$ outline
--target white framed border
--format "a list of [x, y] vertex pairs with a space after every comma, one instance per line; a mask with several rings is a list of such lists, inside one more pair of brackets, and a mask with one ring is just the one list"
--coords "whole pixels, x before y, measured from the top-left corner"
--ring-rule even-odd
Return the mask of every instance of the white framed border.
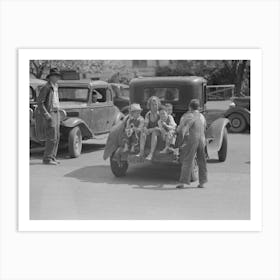
[[[262, 149], [262, 112], [262, 77], [262, 54], [260, 49], [144, 49], [136, 49], [18, 49], [18, 94], [19, 102], [18, 117], [18, 149], [19, 153], [18, 158], [18, 199], [19, 203], [18, 208], [18, 230], [21, 231], [171, 231], [216, 231], [262, 231], [262, 160], [259, 153]], [[250, 210], [251, 216], [250, 220], [141, 220], [40, 220], [29, 220], [29, 134], [29, 101], [28, 97], [29, 83], [29, 59], [51, 60], [65, 60], [69, 59], [73, 60], [78, 59], [97, 60], [154, 59], [160, 60], [162, 59], [177, 60], [181, 59], [188, 60], [217, 60], [221, 59], [226, 60], [245, 59], [251, 61], [251, 102], [251, 167]]]

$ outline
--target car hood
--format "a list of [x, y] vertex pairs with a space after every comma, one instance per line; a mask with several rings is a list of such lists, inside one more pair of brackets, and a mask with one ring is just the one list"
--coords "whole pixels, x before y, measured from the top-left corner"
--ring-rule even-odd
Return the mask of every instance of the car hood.
[[59, 103], [61, 104], [60, 105], [61, 109], [75, 109], [86, 108], [88, 106], [87, 103], [82, 102], [66, 101], [68, 102], [64, 101]]

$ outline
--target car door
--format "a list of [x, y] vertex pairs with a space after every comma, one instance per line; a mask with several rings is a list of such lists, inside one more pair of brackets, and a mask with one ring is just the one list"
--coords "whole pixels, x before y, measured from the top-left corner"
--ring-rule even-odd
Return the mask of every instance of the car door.
[[91, 117], [91, 128], [94, 134], [99, 135], [97, 134], [102, 134], [108, 132], [109, 132], [112, 122], [111, 118], [110, 117], [113, 104], [111, 97], [111, 93], [108, 88], [109, 87], [97, 87], [93, 89], [91, 97], [95, 94], [95, 91], [99, 93], [100, 95], [96, 103], [93, 99], [93, 97], [91, 101], [92, 101], [90, 105]]

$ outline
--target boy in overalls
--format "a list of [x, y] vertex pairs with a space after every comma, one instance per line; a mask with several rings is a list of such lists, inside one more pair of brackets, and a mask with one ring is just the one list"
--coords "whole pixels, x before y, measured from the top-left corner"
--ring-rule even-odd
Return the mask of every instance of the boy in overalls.
[[143, 128], [144, 124], [144, 118], [140, 115], [142, 110], [139, 104], [133, 103], [130, 107], [130, 113], [128, 118], [126, 122], [125, 131], [125, 135], [123, 140], [124, 142], [124, 147], [123, 152], [131, 151], [129, 152], [134, 153], [135, 153], [135, 148], [139, 143], [140, 134]]
[[203, 188], [205, 183], [207, 182], [207, 171], [205, 149], [206, 144], [205, 133], [206, 125], [206, 121], [204, 117], [199, 111], [199, 100], [194, 99], [190, 101], [189, 108], [189, 112], [185, 113], [182, 117], [179, 125], [177, 131], [183, 134], [184, 139], [182, 144], [180, 148], [180, 158], [182, 165], [181, 169], [181, 173], [179, 181], [180, 183], [175, 187], [179, 188], [183, 188], [190, 184], [191, 179], [191, 175], [193, 168], [195, 157], [196, 155], [199, 172], [199, 183], [198, 187]]

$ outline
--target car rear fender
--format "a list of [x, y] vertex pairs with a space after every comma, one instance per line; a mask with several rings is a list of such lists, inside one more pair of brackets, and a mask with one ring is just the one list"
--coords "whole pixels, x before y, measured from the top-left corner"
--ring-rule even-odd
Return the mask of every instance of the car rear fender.
[[223, 135], [224, 135], [224, 131], [230, 123], [228, 119], [226, 118], [220, 118], [216, 120], [208, 127], [206, 133], [207, 149], [208, 153], [217, 152], [219, 151], [222, 145]]
[[224, 115], [227, 119], [231, 114], [236, 113], [237, 113], [243, 116], [245, 119], [248, 125], [249, 123], [250, 125], [250, 111], [248, 109], [241, 107], [235, 107], [228, 109], [225, 113]]
[[124, 107], [121, 109], [121, 112], [124, 114], [129, 112], [130, 105], [129, 107], [129, 105]]
[[73, 127], [79, 126], [80, 129], [82, 134], [83, 139], [95, 138], [93, 133], [89, 127], [83, 120], [79, 118], [74, 118], [74, 117], [72, 118], [68, 118], [62, 121], [61, 124], [62, 127], [71, 128], [75, 128]]

